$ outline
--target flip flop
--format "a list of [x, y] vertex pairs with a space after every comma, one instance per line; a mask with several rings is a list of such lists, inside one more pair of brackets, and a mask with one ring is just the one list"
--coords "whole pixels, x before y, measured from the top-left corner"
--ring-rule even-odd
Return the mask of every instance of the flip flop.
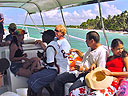
[[9, 59], [3, 58], [1, 58], [0, 61], [0, 72], [2, 73], [7, 69], [9, 68], [10, 64], [8, 60]]

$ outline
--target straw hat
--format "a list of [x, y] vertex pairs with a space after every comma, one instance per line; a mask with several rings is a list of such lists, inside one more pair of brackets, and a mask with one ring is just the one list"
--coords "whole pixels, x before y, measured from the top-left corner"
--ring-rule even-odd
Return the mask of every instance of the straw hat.
[[105, 89], [106, 88], [110, 86], [113, 80], [113, 77], [111, 76], [107, 76], [100, 71], [105, 70], [110, 71], [108, 69], [100, 67], [95, 68], [93, 71], [92, 71], [86, 75], [85, 79], [87, 86], [95, 90]]

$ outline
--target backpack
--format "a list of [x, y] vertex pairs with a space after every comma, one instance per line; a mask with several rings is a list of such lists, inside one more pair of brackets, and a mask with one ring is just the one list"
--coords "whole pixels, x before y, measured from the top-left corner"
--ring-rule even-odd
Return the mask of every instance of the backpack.
[[[41, 53], [40, 51], [37, 52], [37, 56], [42, 60], [43, 60], [44, 64], [45, 62], [44, 66], [48, 66], [47, 65], [46, 59], [47, 61], [46, 52], [47, 48], [52, 47], [54, 49], [55, 53], [54, 59], [55, 65], [57, 68], [58, 75], [60, 71], [59, 65], [56, 64], [56, 58], [55, 58], [57, 53], [56, 48], [55, 50], [54, 46], [50, 45], [48, 45], [46, 49]], [[54, 65], [49, 65], [51, 67]]]

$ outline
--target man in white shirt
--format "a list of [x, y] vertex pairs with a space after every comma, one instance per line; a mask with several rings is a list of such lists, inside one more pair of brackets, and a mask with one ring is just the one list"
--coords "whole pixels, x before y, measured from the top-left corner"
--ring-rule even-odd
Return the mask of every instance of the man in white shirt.
[[[76, 52], [82, 59], [83, 66], [76, 66], [76, 68], [78, 71], [87, 72], [90, 70], [94, 69], [96, 67], [105, 67], [106, 63], [107, 55], [107, 51], [103, 45], [101, 45], [99, 41], [100, 41], [100, 37], [98, 33], [94, 31], [91, 31], [87, 33], [86, 38], [86, 43], [89, 48], [87, 52], [85, 54], [83, 53], [79, 50], [75, 49], [71, 49], [70, 51], [72, 52]], [[67, 83], [72, 83], [76, 81], [78, 79], [74, 73], [70, 72], [65, 72], [65, 73], [58, 75], [55, 80], [54, 89], [55, 87], [54, 91], [54, 95], [57, 96], [64, 96], [64, 85]], [[72, 88], [70, 88], [70, 90], [83, 85], [83, 82], [82, 84], [80, 79], [79, 82], [80, 80], [80, 86], [79, 83], [77, 83], [73, 84]], [[78, 75], [81, 77], [80, 75], [82, 74]]]

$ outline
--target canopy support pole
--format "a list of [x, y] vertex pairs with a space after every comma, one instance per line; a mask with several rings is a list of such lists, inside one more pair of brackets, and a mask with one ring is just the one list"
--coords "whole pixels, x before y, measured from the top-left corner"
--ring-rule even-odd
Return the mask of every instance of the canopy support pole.
[[45, 32], [45, 27], [43, 17], [41, 13], [41, 12], [40, 10], [40, 14], [43, 26]]
[[[64, 17], [62, 9], [62, 7], [60, 7], [61, 14], [63, 21], [65, 28], [68, 29], [66, 27], [66, 23]], [[71, 45], [69, 37], [68, 31], [67, 31], [67, 35], [70, 46]]]
[[101, 9], [100, 0], [98, 0], [99, 9], [101, 22], [102, 26], [102, 28], [104, 35], [105, 39], [108, 49], [108, 55], [109, 53], [109, 47], [107, 37], [105, 33], [105, 31], [103, 19]]
[[[61, 15], [63, 20], [64, 25], [67, 31], [67, 29], [66, 24], [63, 13], [62, 9], [63, 9], [61, 5], [58, 0], [56, 0], [60, 8]], [[68, 36], [67, 35], [68, 39], [70, 45], [71, 44], [70, 41], [68, 31], [66, 32]]]
[[23, 30], [27, 19], [28, 13], [27, 11], [27, 14], [26, 14], [23, 26]]
[[29, 15], [33, 23], [38, 31], [39, 33], [40, 31], [38, 29], [37, 25], [35, 23], [30, 14]]

